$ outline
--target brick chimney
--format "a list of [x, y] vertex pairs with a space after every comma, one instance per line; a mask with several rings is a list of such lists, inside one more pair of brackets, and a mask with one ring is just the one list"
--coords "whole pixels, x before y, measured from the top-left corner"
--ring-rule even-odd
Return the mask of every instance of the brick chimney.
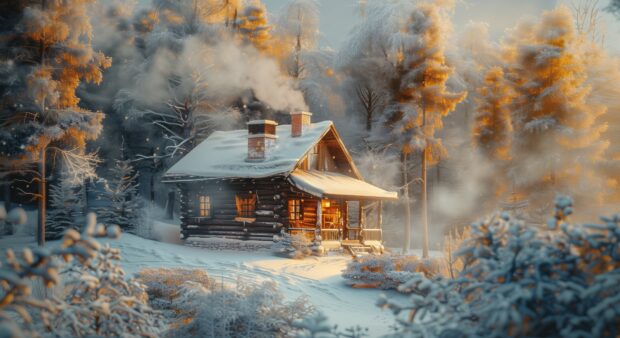
[[276, 126], [278, 125], [275, 121], [269, 120], [254, 120], [247, 123], [248, 127], [248, 148], [247, 161], [260, 161], [265, 160], [268, 155], [270, 150], [274, 147], [277, 138], [276, 131]]
[[290, 113], [291, 117], [291, 137], [298, 137], [303, 135], [304, 131], [310, 126], [312, 113], [308, 112], [300, 111], [295, 111]]

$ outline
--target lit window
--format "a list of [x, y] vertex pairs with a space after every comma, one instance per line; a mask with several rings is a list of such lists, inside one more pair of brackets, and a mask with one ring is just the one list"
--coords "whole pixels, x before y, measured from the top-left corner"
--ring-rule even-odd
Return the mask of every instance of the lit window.
[[210, 196], [202, 195], [200, 196], [199, 197], [199, 213], [200, 217], [210, 217], [211, 207], [211, 205]]
[[237, 195], [236, 198], [237, 216], [245, 218], [252, 218], [255, 216], [256, 200], [256, 194], [246, 194], [244, 195]]
[[293, 199], [288, 201], [288, 204], [289, 218], [291, 221], [302, 220], [303, 218], [302, 205], [302, 201], [298, 199]]

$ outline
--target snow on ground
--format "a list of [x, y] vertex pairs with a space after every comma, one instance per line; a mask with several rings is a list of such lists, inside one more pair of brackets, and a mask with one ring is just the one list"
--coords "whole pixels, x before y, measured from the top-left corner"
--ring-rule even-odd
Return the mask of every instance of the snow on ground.
[[[307, 296], [310, 302], [328, 316], [332, 325], [338, 324], [339, 329], [358, 325], [369, 328], [369, 333], [371, 337], [389, 333], [393, 318], [390, 312], [379, 309], [375, 304], [380, 294], [386, 291], [370, 289], [353, 289], [346, 286], [340, 274], [351, 257], [343, 255], [332, 255], [325, 257], [313, 257], [303, 260], [293, 260], [274, 256], [269, 250], [247, 251], [215, 250], [185, 246], [181, 244], [165, 243], [146, 239], [130, 234], [123, 234], [119, 240], [103, 240], [122, 250], [122, 265], [128, 274], [133, 274], [145, 268], [168, 267], [197, 268], [206, 270], [212, 278], [231, 283], [249, 283], [258, 284], [264, 281], [275, 281], [281, 286], [281, 290], [290, 301], [301, 296]], [[12, 248], [16, 249], [36, 245], [30, 229], [25, 229], [14, 236], [8, 236], [0, 239], [0, 249]], [[168, 224], [164, 221], [156, 221], [155, 232], [169, 235], [175, 225]], [[404, 300], [406, 296], [392, 292], [387, 292], [393, 297], [399, 297]], [[31, 221], [37, 218], [29, 217]]]

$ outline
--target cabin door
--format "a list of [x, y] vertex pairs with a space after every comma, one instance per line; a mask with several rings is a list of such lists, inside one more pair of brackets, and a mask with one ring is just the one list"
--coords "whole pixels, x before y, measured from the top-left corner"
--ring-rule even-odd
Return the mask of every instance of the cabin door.
[[344, 239], [349, 240], [359, 240], [359, 236], [361, 227], [361, 214], [360, 209], [361, 203], [358, 201], [346, 201], [346, 213], [345, 224]]
[[343, 236], [344, 224], [344, 212], [342, 202], [336, 200], [324, 199], [321, 203], [321, 218], [322, 216], [321, 223], [322, 226], [321, 231], [321, 237], [323, 241], [341, 241]]

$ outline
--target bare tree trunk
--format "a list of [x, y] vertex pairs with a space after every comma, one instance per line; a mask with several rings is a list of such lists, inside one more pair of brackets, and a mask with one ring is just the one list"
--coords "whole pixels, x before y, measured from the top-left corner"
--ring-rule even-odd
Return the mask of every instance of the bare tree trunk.
[[404, 234], [403, 249], [402, 247], [403, 254], [406, 254], [410, 248], [412, 220], [411, 213], [411, 207], [409, 195], [409, 184], [408, 173], [407, 158], [407, 154], [402, 154], [402, 167], [404, 186], [403, 190], [403, 194], [405, 206], [405, 213]]
[[37, 242], [39, 246], [45, 246], [45, 238], [46, 216], [46, 149], [41, 150], [41, 157], [39, 163], [39, 173], [40, 177], [38, 187], [39, 190], [38, 211]]
[[421, 220], [423, 239], [423, 258], [428, 258], [429, 248], [429, 239], [428, 218], [427, 183], [427, 155], [428, 147], [425, 147], [422, 152], [421, 175], [422, 182], [421, 191]]

